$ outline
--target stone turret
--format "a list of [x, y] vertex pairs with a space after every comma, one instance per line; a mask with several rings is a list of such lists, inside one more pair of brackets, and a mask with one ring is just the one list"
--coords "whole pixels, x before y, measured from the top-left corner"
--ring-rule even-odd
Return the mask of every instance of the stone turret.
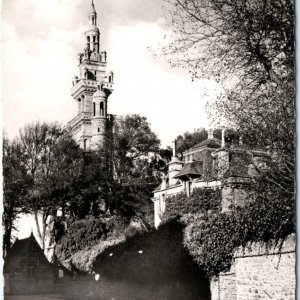
[[108, 125], [107, 110], [107, 98], [108, 96], [106, 92], [104, 91], [102, 85], [99, 90], [98, 89], [96, 93], [94, 93], [92, 102], [93, 108], [93, 113], [91, 121], [91, 127], [92, 136], [91, 141], [92, 147], [96, 148], [97, 146], [102, 144], [103, 145], [108, 135], [107, 129]]
[[181, 170], [184, 163], [177, 158], [176, 153], [176, 141], [175, 139], [172, 143], [172, 150], [173, 154], [171, 160], [171, 161], [168, 165], [168, 166], [169, 186], [176, 185], [178, 179], [174, 177], [179, 173], [180, 169]]

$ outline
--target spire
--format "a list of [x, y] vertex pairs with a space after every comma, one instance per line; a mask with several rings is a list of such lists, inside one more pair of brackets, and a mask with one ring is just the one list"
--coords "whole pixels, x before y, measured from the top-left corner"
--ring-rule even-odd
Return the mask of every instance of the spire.
[[97, 26], [97, 15], [94, 4], [94, 1], [92, 0], [91, 3], [91, 9], [89, 13], [89, 21], [91, 26]]

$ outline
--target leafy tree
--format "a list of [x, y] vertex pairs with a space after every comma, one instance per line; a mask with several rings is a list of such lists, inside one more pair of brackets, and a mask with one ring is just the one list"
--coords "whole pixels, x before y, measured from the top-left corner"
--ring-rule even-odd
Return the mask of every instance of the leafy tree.
[[3, 174], [3, 213], [2, 218], [4, 230], [3, 243], [3, 255], [5, 256], [11, 246], [12, 234], [15, 229], [14, 224], [20, 212], [28, 212], [25, 199], [28, 187], [31, 185], [31, 180], [29, 176], [27, 176], [26, 170], [19, 158], [21, 154], [19, 145], [16, 140], [10, 141], [6, 138], [3, 139], [3, 156], [2, 160]]
[[155, 133], [151, 130], [146, 118], [136, 114], [131, 115], [121, 116], [116, 119], [114, 130], [114, 136], [112, 145], [108, 145], [108, 148], [111, 153], [111, 157], [113, 172], [113, 183], [110, 188], [110, 203], [111, 213], [115, 210], [129, 218], [135, 215], [145, 215], [149, 211], [151, 192], [158, 183], [164, 163], [159, 154], [159, 146], [160, 142]]
[[73, 213], [76, 209], [77, 205], [80, 205], [82, 201], [82, 194], [79, 190], [82, 172], [84, 164], [83, 159], [83, 152], [68, 132], [62, 131], [62, 135], [58, 139], [52, 153], [49, 157], [48, 173], [43, 177], [43, 185], [44, 189], [43, 194], [46, 200], [46, 206], [53, 207], [53, 211], [55, 212], [58, 207], [62, 212], [62, 216], [69, 215]]
[[158, 151], [160, 142], [155, 133], [151, 131], [150, 126], [145, 117], [135, 114], [131, 115], [121, 116], [115, 119], [113, 147], [114, 151], [113, 162], [115, 174], [121, 184], [126, 175], [126, 171], [133, 166], [136, 159], [143, 159], [148, 158], [148, 156], [151, 152], [155, 153]]
[[66, 212], [69, 218], [68, 222], [71, 222], [75, 220], [84, 218], [88, 215], [97, 216], [106, 212], [109, 207], [108, 202], [103, 203], [103, 199], [107, 200], [107, 196], [111, 182], [112, 182], [111, 175], [107, 167], [107, 162], [106, 157], [102, 155], [104, 153], [95, 151], [83, 151], [79, 163], [78, 175], [70, 186], [74, 195], [69, 198], [68, 204], [66, 208]]
[[218, 100], [209, 107], [210, 119], [218, 123], [222, 117], [229, 125], [234, 127], [243, 138], [245, 146], [268, 150], [275, 161], [273, 173], [270, 178], [276, 186], [284, 189], [292, 198], [294, 194], [294, 163], [295, 121], [294, 100], [295, 93], [294, 76], [294, 6], [293, 1], [287, 0], [264, 1], [252, 0], [239, 1], [229, 0], [188, 0], [165, 0], [165, 8], [168, 22], [174, 34], [174, 40], [164, 49], [164, 53], [170, 57], [170, 62], [174, 65], [189, 69], [193, 76], [197, 78], [209, 77], [221, 83], [224, 89]]
[[231, 79], [233, 78], [244, 87], [249, 85], [253, 88], [264, 82], [271, 80], [276, 82], [289, 77], [293, 73], [294, 41], [294, 12], [293, 1], [287, 0], [264, 1], [254, 0], [235, 1], [231, 0], [165, 0], [165, 9], [168, 22], [174, 34], [174, 40], [164, 49], [166, 55], [171, 55], [170, 61], [174, 64], [188, 68], [196, 77], [206, 77], [210, 74], [215, 80], [218, 76], [223, 83], [228, 79], [232, 85]]
[[[44, 246], [47, 223], [49, 217], [55, 215], [57, 210], [61, 208], [64, 210], [67, 206], [70, 198], [74, 197], [74, 184], [79, 175], [81, 157], [79, 148], [70, 136], [56, 124], [37, 123], [25, 126], [20, 132], [20, 136], [18, 140], [18, 144], [20, 149], [19, 163], [23, 166], [26, 171], [26, 176], [29, 176], [31, 185], [27, 186], [26, 197], [26, 210], [34, 213], [38, 235]], [[41, 217], [41, 225], [39, 220]]]

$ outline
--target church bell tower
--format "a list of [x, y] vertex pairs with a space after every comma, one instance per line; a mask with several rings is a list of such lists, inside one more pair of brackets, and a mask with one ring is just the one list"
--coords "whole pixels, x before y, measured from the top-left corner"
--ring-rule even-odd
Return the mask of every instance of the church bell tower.
[[100, 31], [97, 25], [97, 14], [93, 0], [92, 0], [88, 19], [89, 25], [84, 34], [85, 38], [85, 47], [83, 52], [78, 54], [78, 63], [79, 75], [74, 78], [72, 84], [71, 94], [78, 106], [77, 115], [68, 124], [75, 140], [85, 149], [94, 149], [103, 146], [104, 142], [111, 137], [112, 126], [113, 120], [113, 116], [107, 113], [108, 96], [113, 92], [113, 72], [106, 72], [107, 62], [107, 55], [106, 51], [101, 51], [100, 36]]

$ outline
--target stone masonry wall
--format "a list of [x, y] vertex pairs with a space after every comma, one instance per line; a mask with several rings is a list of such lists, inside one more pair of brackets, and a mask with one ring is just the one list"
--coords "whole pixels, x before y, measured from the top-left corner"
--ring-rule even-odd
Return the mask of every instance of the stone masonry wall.
[[295, 287], [296, 283], [295, 272], [295, 236], [291, 235], [286, 241], [283, 246], [280, 253], [278, 247], [271, 247], [267, 252], [265, 247], [257, 245], [253, 246], [251, 251], [247, 251], [243, 254], [241, 248], [236, 254], [235, 262], [237, 289], [237, 299], [241, 300], [256, 299], [295, 300]]
[[218, 281], [211, 280], [211, 288], [212, 300], [255, 300], [260, 299], [292, 300], [296, 299], [295, 293], [296, 283], [295, 258], [295, 235], [291, 235], [285, 242], [280, 252], [277, 246], [268, 247], [267, 250], [265, 245], [254, 244], [250, 249], [239, 249], [235, 254], [235, 261], [230, 273], [220, 274]]
[[221, 275], [217, 278], [212, 279], [210, 283], [211, 295], [211, 300], [232, 300], [237, 299], [236, 290], [236, 278], [235, 274], [232, 269], [231, 272], [220, 274]]

